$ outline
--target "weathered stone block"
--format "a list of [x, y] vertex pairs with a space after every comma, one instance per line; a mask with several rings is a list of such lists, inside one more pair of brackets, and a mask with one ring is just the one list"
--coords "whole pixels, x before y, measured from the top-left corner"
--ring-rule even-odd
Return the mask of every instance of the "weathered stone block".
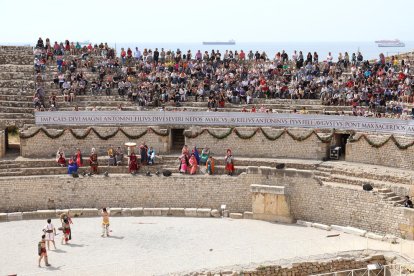
[[131, 215], [134, 216], [143, 216], [143, 209], [142, 207], [138, 207], [136, 208], [131, 208]]
[[185, 216], [190, 217], [196, 217], [197, 215], [197, 208], [185, 208], [184, 213], [185, 211]]
[[209, 208], [198, 208], [197, 211], [197, 216], [200, 217], [210, 217], [211, 215], [211, 209]]
[[332, 228], [328, 225], [317, 223], [312, 223], [312, 227], [328, 231], [332, 230], [330, 229]]
[[100, 215], [100, 213], [98, 209], [96, 208], [83, 208], [82, 212], [82, 216], [85, 217], [95, 217]]
[[0, 222], [7, 222], [8, 220], [8, 214], [6, 213], [0, 213]]
[[331, 225], [331, 230], [339, 231], [341, 232], [345, 232], [345, 228], [346, 228], [345, 226], [333, 225]]
[[171, 216], [178, 217], [179, 217], [185, 216], [185, 208], [170, 208], [170, 212]]
[[160, 208], [161, 210], [161, 216], [169, 216], [170, 214], [170, 208]]
[[27, 212], [23, 212], [22, 214], [22, 218], [23, 220], [40, 219], [44, 217], [39, 217], [39, 213], [36, 211], [29, 211]]
[[366, 230], [362, 230], [357, 228], [351, 227], [346, 227], [345, 229], [344, 227], [344, 232], [350, 234], [352, 234], [360, 236], [364, 237], [367, 232]]
[[308, 227], [312, 227], [312, 222], [309, 222], [301, 220], [297, 220], [296, 224], [297, 223], [299, 225]]
[[51, 219], [56, 217], [56, 210], [37, 210], [37, 215], [39, 219], [46, 219], [51, 218]]
[[241, 213], [230, 213], [230, 218], [235, 219], [241, 219], [243, 218], [243, 214]]
[[394, 244], [397, 242], [397, 237], [393, 235], [388, 234], [384, 236], [383, 241], [384, 241]]
[[122, 208], [110, 208], [109, 211], [110, 212], [110, 216], [114, 217], [118, 216], [122, 216]]
[[144, 214], [144, 216], [161, 216], [161, 209], [163, 208], [144, 208], [143, 212]]
[[253, 219], [253, 212], [247, 211], [246, 210], [243, 214], [243, 218], [246, 219]]
[[382, 241], [384, 237], [383, 235], [376, 234], [371, 232], [367, 232], [365, 236], [365, 237], [376, 240]]
[[132, 212], [131, 214], [131, 208], [122, 208], [121, 212], [122, 216], [131, 216]]
[[8, 213], [8, 221], [15, 221], [22, 220], [22, 212], [16, 212], [12, 213]]
[[212, 217], [216, 217], [217, 218], [221, 216], [220, 211], [216, 209], [212, 209], [210, 214]]

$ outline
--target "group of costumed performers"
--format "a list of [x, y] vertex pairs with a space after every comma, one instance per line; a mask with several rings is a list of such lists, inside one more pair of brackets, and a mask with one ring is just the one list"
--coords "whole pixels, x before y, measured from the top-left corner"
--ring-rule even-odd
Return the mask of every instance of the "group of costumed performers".
[[[214, 174], [215, 169], [215, 165], [214, 160], [210, 152], [210, 149], [206, 146], [202, 151], [200, 157], [196, 145], [192, 151], [190, 155], [188, 147], [189, 146], [185, 145], [183, 146], [181, 155], [179, 157], [179, 172], [182, 173], [196, 174], [199, 165], [205, 165], [205, 173], [210, 175]], [[234, 158], [230, 149], [228, 149], [226, 153], [225, 160], [225, 165], [226, 163], [225, 169], [228, 175], [234, 175]]]

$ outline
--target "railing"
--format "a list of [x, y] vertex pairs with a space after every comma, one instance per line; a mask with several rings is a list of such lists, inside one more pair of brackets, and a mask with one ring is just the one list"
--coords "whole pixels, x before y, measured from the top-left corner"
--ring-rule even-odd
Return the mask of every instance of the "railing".
[[386, 265], [374, 264], [365, 268], [333, 272], [320, 274], [312, 274], [315, 276], [380, 276], [384, 276], [411, 275], [409, 271], [407, 271], [406, 266], [411, 264], [405, 263], [407, 264], [394, 264]]

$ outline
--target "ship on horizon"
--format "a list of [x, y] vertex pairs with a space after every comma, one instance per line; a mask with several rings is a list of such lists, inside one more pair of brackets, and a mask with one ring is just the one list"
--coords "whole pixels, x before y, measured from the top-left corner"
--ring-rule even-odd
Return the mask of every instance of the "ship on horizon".
[[405, 47], [405, 43], [401, 42], [399, 39], [395, 39], [393, 40], [378, 40], [374, 42], [378, 44], [378, 47]]
[[212, 41], [214, 42], [204, 41], [201, 43], [204, 45], [234, 45], [237, 43], [233, 40], [228, 40], [230, 41]]

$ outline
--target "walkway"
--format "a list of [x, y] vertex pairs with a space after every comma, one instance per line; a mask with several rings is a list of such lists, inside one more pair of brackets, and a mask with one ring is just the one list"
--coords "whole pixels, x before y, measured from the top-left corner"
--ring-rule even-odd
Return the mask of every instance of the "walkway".
[[[3, 250], [0, 260], [0, 275], [16, 274], [25, 275], [157, 275], [182, 271], [191, 271], [240, 264], [247, 265], [252, 262], [258, 263], [268, 260], [276, 260], [301, 257], [306, 260], [307, 256], [334, 253], [340, 251], [359, 250], [368, 248], [386, 250], [400, 250], [401, 244], [394, 245], [343, 233], [336, 237], [326, 237], [336, 233], [294, 225], [275, 224], [253, 220], [240, 220], [205, 218], [147, 217], [134, 217], [120, 218], [111, 218], [112, 238], [101, 238], [100, 218], [75, 218], [73, 226], [73, 239], [70, 245], [62, 245], [58, 242], [56, 251], [49, 251], [50, 268], [37, 268], [37, 243], [42, 233], [41, 230], [46, 222], [37, 220], [0, 223], [0, 240]], [[408, 242], [403, 246], [412, 248], [413, 242]], [[58, 226], [58, 221], [54, 218], [53, 223]]]

